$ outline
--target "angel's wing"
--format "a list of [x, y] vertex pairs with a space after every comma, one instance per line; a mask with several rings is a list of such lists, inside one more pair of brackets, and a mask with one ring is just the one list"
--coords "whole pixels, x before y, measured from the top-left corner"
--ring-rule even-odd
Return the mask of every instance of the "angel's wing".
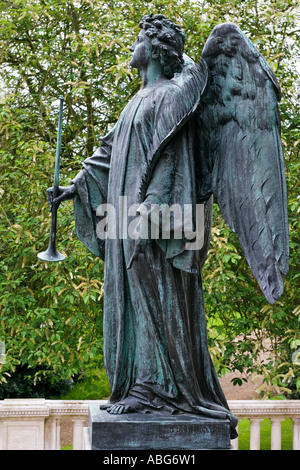
[[278, 102], [281, 98], [279, 85], [275, 76], [265, 60], [246, 36], [237, 26], [231, 23], [226, 23], [215, 28], [206, 42], [202, 55], [210, 71], [210, 78], [198, 112], [200, 158], [199, 162], [203, 192], [208, 193], [209, 187], [216, 198], [226, 224], [236, 232], [247, 261], [265, 296], [270, 303], [276, 302], [283, 292], [284, 278], [288, 271], [288, 231], [287, 202], [284, 161], [280, 133], [280, 120], [278, 108]]

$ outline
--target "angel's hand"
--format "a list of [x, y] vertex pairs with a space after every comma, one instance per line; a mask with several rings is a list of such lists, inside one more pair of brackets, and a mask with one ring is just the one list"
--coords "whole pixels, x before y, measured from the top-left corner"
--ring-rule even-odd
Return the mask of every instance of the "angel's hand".
[[53, 205], [57, 205], [58, 208], [60, 204], [60, 203], [64, 201], [73, 199], [76, 193], [75, 185], [73, 184], [70, 186], [65, 187], [59, 186], [58, 189], [58, 195], [57, 197], [53, 199], [53, 187], [47, 189], [47, 194], [48, 202], [50, 207], [50, 211], [52, 211], [52, 209]]

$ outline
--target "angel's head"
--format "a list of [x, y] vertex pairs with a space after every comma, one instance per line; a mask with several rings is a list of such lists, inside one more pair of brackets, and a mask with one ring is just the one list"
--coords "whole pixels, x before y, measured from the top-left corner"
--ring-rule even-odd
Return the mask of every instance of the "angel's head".
[[[174, 74], [181, 71], [184, 64], [183, 55], [185, 39], [185, 35], [181, 28], [161, 14], [155, 15], [150, 14], [142, 18], [140, 25], [141, 31], [137, 40], [131, 48], [132, 53], [131, 66], [139, 68], [141, 64], [150, 58], [158, 60], [162, 68], [163, 73], [166, 78], [173, 78]], [[143, 42], [143, 44], [138, 51], [139, 42]]]

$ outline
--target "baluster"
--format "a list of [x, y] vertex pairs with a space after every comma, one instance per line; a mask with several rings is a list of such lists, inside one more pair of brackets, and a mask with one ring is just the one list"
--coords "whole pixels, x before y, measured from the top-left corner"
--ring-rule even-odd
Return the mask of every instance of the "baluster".
[[[238, 436], [236, 439], [232, 440], [231, 439], [231, 444], [234, 449], [237, 450], [238, 450], [238, 439], [239, 441]], [[236, 430], [238, 434], [238, 432], [239, 426], [237, 423]]]
[[45, 425], [45, 450], [55, 450], [56, 448], [56, 418], [51, 417], [46, 420]]
[[260, 425], [261, 419], [259, 418], [251, 418], [250, 421], [250, 450], [260, 450]]
[[279, 418], [274, 418], [272, 419], [271, 420], [271, 450], [281, 450], [281, 421], [283, 421]]
[[5, 450], [3, 444], [3, 422], [0, 416], [0, 450]]
[[300, 450], [300, 419], [298, 418], [294, 419], [293, 420], [293, 450]]
[[85, 419], [81, 418], [74, 418], [73, 421], [74, 422], [73, 429], [73, 450], [82, 450], [83, 448], [83, 430]]
[[61, 419], [58, 418], [56, 421], [56, 450], [60, 450], [61, 448]]

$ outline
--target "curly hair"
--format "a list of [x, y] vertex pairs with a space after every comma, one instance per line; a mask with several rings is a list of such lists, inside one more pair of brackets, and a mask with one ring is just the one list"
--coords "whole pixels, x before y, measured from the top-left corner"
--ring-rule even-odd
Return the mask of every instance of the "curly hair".
[[160, 62], [163, 67], [163, 72], [166, 77], [170, 79], [173, 78], [175, 73], [181, 71], [184, 63], [183, 56], [184, 47], [186, 36], [179, 26], [174, 23], [161, 14], [154, 15], [150, 14], [143, 17], [139, 25], [140, 28], [145, 30], [145, 33], [153, 47], [159, 48], [159, 58]]

